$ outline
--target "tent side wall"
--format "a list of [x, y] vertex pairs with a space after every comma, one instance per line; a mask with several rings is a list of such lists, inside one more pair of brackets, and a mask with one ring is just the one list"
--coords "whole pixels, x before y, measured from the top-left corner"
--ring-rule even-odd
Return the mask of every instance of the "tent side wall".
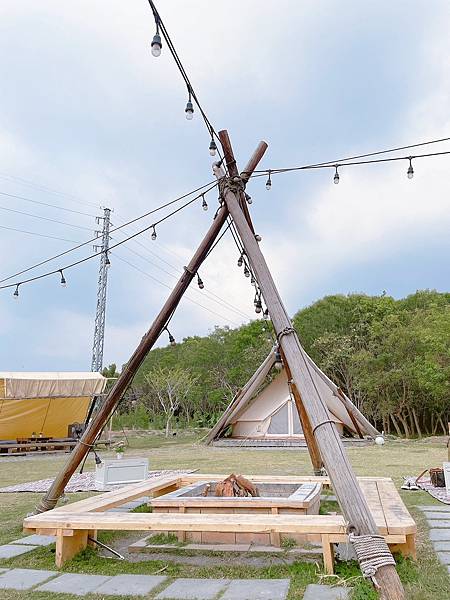
[[84, 422], [91, 400], [90, 396], [79, 397], [16, 399], [8, 399], [2, 398], [2, 380], [0, 380], [0, 439], [7, 440], [22, 437], [30, 437], [34, 432], [37, 436], [41, 433], [46, 437], [68, 437], [68, 424], [76, 422]]

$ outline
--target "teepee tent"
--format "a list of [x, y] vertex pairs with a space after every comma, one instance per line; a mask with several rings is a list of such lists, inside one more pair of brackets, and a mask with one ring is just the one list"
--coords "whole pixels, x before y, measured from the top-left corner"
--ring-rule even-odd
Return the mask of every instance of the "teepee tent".
[[[288, 381], [286, 370], [281, 370], [268, 385], [267, 378], [275, 363], [275, 353], [271, 352], [249, 381], [235, 397], [205, 440], [207, 444], [224, 437], [240, 440], [243, 445], [247, 442], [253, 445], [276, 445], [303, 440], [304, 436], [297, 409]], [[334, 422], [341, 435], [348, 434], [361, 437], [368, 436], [375, 437], [379, 433], [337, 386], [320, 370], [310, 357], [306, 355], [311, 375], [320, 395], [326, 403], [330, 420]]]
[[93, 396], [103, 393], [107, 380], [100, 373], [82, 372], [0, 372], [0, 440], [10, 440], [22, 437], [26, 438], [41, 434], [46, 437], [66, 437], [68, 433], [68, 425], [74, 423], [81, 423], [85, 420], [87, 412]]

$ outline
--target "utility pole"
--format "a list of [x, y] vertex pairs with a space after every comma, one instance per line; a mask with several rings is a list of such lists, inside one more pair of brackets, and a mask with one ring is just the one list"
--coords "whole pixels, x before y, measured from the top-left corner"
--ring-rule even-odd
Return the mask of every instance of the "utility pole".
[[92, 353], [91, 372], [101, 372], [103, 365], [103, 356], [107, 293], [107, 288], [108, 270], [110, 263], [108, 253], [111, 209], [105, 207], [103, 217], [96, 217], [97, 225], [103, 219], [103, 227], [101, 233], [101, 245], [94, 245], [94, 251], [101, 250], [101, 254], [98, 280], [96, 313]]
[[356, 551], [367, 541], [367, 545], [361, 553], [360, 561], [375, 556], [379, 561], [372, 576], [374, 584], [379, 590], [382, 600], [405, 600], [404, 591], [395, 567], [395, 562], [384, 539], [380, 537], [375, 521], [349, 461], [334, 422], [330, 418], [326, 404], [321, 398], [312, 377], [308, 360], [282, 301], [250, 223], [249, 215], [242, 208], [245, 204], [244, 190], [247, 177], [244, 171], [240, 177], [227, 131], [219, 131], [219, 137], [222, 145], [229, 176], [225, 177], [222, 169], [216, 167], [215, 174], [219, 179], [222, 197], [233, 220], [270, 314], [271, 320], [292, 379], [312, 426], [312, 434], [315, 438], [319, 452], [329, 476], [344, 516], [348, 524], [349, 533], [354, 534], [355, 538], [350, 537]]
[[[71, 453], [65, 465], [55, 478], [50, 488], [36, 508], [35, 515], [54, 508], [62, 494], [69, 480], [94, 443], [99, 433], [106, 424], [143, 361], [159, 337], [209, 252], [218, 236], [229, 214], [227, 207], [223, 204], [219, 209], [208, 231], [168, 298], [147, 332], [143, 336], [138, 346], [126, 364], [117, 380]], [[266, 142], [261, 142], [247, 164], [246, 169], [250, 176], [260, 161], [267, 147]]]

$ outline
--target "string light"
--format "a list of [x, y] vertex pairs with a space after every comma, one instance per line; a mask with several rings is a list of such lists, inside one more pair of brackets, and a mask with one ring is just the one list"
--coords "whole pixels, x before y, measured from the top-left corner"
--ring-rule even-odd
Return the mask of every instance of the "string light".
[[152, 231], [151, 238], [154, 242], [157, 238], [156, 230], [155, 226], [152, 226]]
[[251, 279], [250, 281], [251, 285], [256, 287], [256, 280], [253, 275], [252, 273], [251, 275]]
[[106, 253], [105, 263], [106, 267], [109, 267], [111, 264], [108, 253]]
[[256, 241], [259, 242], [262, 240], [261, 236], [259, 234], [255, 234], [255, 236], [254, 236]]
[[217, 146], [213, 138], [212, 137], [209, 147], [209, 152], [211, 156], [216, 156]]
[[191, 98], [191, 92], [189, 91], [188, 101], [186, 105], [185, 111], [187, 120], [191, 120], [193, 119], [194, 109], [193, 104]]
[[266, 190], [270, 190], [272, 185], [271, 178], [271, 172], [269, 169], [268, 174], [268, 178], [266, 182]]
[[169, 328], [165, 327], [166, 332], [168, 333], [169, 343], [172, 346], [176, 346], [176, 342], [175, 339], [168, 329]]
[[338, 184], [340, 180], [340, 177], [338, 171], [338, 167], [339, 166], [335, 165], [335, 172], [333, 180], [334, 184]]
[[245, 193], [245, 197], [247, 202], [249, 205], [252, 204], [252, 200], [251, 196], [247, 193]]
[[14, 299], [18, 299], [19, 297], [19, 284], [17, 284], [13, 295]]
[[268, 308], [266, 308], [263, 313], [263, 318], [268, 321], [270, 319], [269, 312]]
[[408, 179], [412, 179], [414, 176], [414, 170], [412, 164], [412, 157], [409, 157], [409, 166], [407, 171], [407, 175]]
[[159, 57], [161, 53], [162, 45], [161, 37], [159, 33], [159, 24], [157, 18], [155, 18], [156, 24], [156, 32], [153, 38], [151, 45], [151, 52], [154, 57]]
[[275, 353], [275, 361], [274, 365], [277, 370], [281, 370], [283, 368], [283, 364], [281, 354], [278, 347], [277, 346]]
[[250, 277], [250, 272], [247, 266], [248, 265], [245, 265], [244, 272], [245, 277]]
[[66, 286], [67, 283], [62, 270], [58, 271], [60, 272], [61, 276], [60, 282], [63, 287], [67, 287]]
[[200, 289], [204, 289], [204, 284], [201, 278], [200, 277], [200, 276], [197, 272], [197, 282], [198, 286]]
[[208, 205], [206, 201], [205, 197], [202, 193], [202, 207], [204, 211], [207, 211], [208, 209]]
[[237, 265], [239, 268], [242, 267], [244, 259], [243, 260], [243, 255], [242, 252], [238, 259], [237, 264]]

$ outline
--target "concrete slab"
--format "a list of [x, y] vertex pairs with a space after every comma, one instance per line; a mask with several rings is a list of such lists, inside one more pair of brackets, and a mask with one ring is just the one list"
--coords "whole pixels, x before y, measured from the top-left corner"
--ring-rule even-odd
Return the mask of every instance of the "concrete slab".
[[432, 520], [450, 519], [450, 512], [448, 513], [440, 511], [424, 511], [424, 513], [427, 519]]
[[423, 511], [427, 511], [434, 512], [432, 511], [443, 512], [449, 512], [450, 514], [450, 505], [429, 505], [423, 506], [425, 505], [420, 505], [416, 508], [418, 508]]
[[450, 552], [450, 541], [445, 541], [441, 542], [432, 542], [433, 547], [436, 552], [441, 551], [446, 552]]
[[25, 545], [44, 546], [48, 546], [56, 542], [56, 536], [52, 536], [42, 535], [33, 534], [11, 542], [11, 544]]
[[427, 521], [430, 527], [435, 528], [449, 529], [450, 531], [450, 519], [446, 520], [448, 519], [443, 520], [443, 519], [439, 520], [431, 519], [433, 520], [427, 519]]
[[450, 552], [437, 552], [437, 556], [441, 563], [445, 565], [450, 565]]
[[290, 579], [279, 579], [275, 580], [267, 579], [248, 579], [246, 580], [232, 580], [222, 597], [221, 595], [221, 600], [285, 600], [289, 591]]
[[9, 569], [1, 568], [0, 569], [0, 574], [7, 572]]
[[0, 589], [4, 589], [27, 590], [57, 575], [58, 573], [54, 571], [27, 569], [12, 569], [0, 575]]
[[97, 594], [129, 596], [135, 596], [146, 595], [167, 580], [167, 577], [163, 576], [157, 576], [137, 575], [126, 574], [113, 577], [96, 589], [94, 593]]
[[37, 548], [37, 546], [29, 546], [9, 544], [0, 546], [0, 559], [6, 559], [21, 555], [31, 551]]
[[66, 573], [39, 587], [38, 587], [36, 591], [40, 591], [66, 593], [82, 596], [86, 594], [95, 592], [98, 587], [112, 578], [108, 576], [79, 574], [73, 573]]
[[450, 541], [450, 529], [430, 529], [429, 534], [430, 540], [433, 541]]
[[166, 599], [175, 600], [214, 600], [218, 594], [225, 589], [230, 580], [223, 579], [209, 579], [179, 578], [156, 596], [156, 600], [162, 600]]
[[332, 587], [321, 585], [315, 584], [311, 584], [307, 586], [303, 600], [346, 600], [350, 598], [351, 589], [342, 587]]

